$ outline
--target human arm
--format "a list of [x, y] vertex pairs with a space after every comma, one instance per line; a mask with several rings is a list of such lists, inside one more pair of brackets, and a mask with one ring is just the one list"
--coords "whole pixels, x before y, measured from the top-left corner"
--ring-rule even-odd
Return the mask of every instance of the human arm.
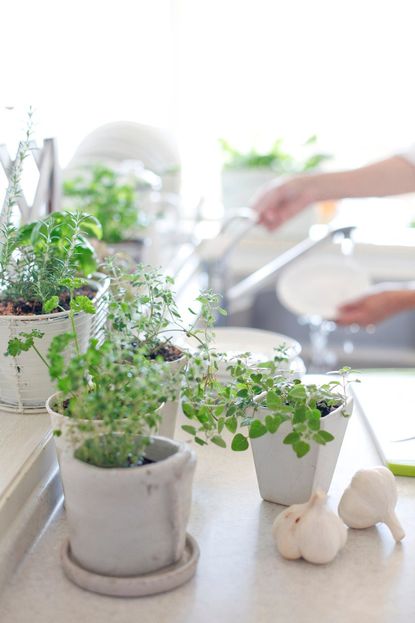
[[339, 326], [346, 326], [354, 324], [361, 326], [365, 326], [377, 324], [398, 313], [412, 309], [415, 309], [415, 284], [411, 282], [406, 286], [403, 284], [388, 283], [376, 285], [367, 295], [345, 304], [339, 307], [337, 316], [335, 320]]
[[271, 230], [276, 228], [312, 203], [318, 201], [374, 196], [380, 197], [415, 192], [415, 165], [408, 159], [402, 156], [394, 156], [389, 159], [377, 162], [354, 170], [308, 175], [301, 175], [293, 178], [283, 183], [274, 182], [258, 191], [251, 203], [252, 208], [259, 213], [259, 222]]

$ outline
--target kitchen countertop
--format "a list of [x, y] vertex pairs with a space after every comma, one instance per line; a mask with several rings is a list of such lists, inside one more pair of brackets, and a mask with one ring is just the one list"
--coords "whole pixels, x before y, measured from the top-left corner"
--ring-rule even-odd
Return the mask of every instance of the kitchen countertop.
[[[315, 566], [302, 561], [285, 561], [275, 550], [271, 536], [272, 522], [283, 507], [262, 501], [258, 492], [251, 452], [235, 453], [212, 446], [199, 450], [189, 531], [199, 543], [201, 555], [195, 577], [187, 584], [171, 592], [146, 598], [126, 599], [103, 597], [82, 590], [66, 579], [60, 566], [59, 551], [66, 534], [64, 511], [60, 507], [7, 586], [0, 600], [0, 623], [131, 623], [135, 621], [142, 623], [256, 623], [287, 620], [296, 623], [407, 623], [415, 619], [415, 478], [398, 478], [399, 499], [397, 511], [407, 535], [401, 544], [395, 544], [387, 528], [382, 525], [365, 530], [349, 530], [347, 545], [330, 565]], [[381, 463], [361, 419], [355, 413], [350, 421], [330, 492], [330, 505], [335, 509], [344, 489], [357, 469]]]

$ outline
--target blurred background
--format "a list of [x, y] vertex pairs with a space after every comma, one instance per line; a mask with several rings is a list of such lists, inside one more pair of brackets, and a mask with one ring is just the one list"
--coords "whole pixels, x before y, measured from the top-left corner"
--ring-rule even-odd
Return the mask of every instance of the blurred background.
[[[13, 153], [24, 126], [25, 110], [33, 105], [36, 140], [55, 136], [64, 180], [70, 183], [65, 195], [76, 199], [76, 188], [70, 185], [81, 167], [102, 164], [136, 182], [147, 242], [146, 261], [162, 264], [174, 274], [183, 297], [197, 284], [214, 286], [226, 295], [232, 286], [306, 239], [313, 240], [325, 235], [328, 227], [357, 226], [350, 247], [331, 237], [315, 251], [323, 258], [351, 252], [373, 281], [414, 279], [415, 201], [413, 194], [397, 198], [357, 200], [315, 205], [271, 235], [258, 227], [245, 232], [248, 202], [255, 189], [267, 180], [301, 171], [352, 168], [406, 149], [414, 140], [415, 82], [413, 78], [413, 27], [415, 10], [412, 0], [312, 0], [151, 0], [125, 0], [93, 2], [38, 0], [4, 0], [0, 27], [1, 73], [0, 141]], [[415, 366], [415, 318], [411, 311], [384, 323], [375, 332], [318, 324], [317, 339], [314, 325], [283, 305], [276, 295], [276, 274], [230, 302], [229, 324], [279, 332], [300, 340], [307, 365], [319, 370], [346, 362], [366, 366]], [[227, 253], [236, 237], [238, 244]]]

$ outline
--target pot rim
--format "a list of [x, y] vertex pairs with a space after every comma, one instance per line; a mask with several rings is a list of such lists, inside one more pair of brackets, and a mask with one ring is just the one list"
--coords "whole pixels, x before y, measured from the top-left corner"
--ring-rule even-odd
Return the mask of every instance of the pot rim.
[[[55, 410], [52, 406], [53, 402], [59, 395], [63, 393], [63, 392], [59, 390], [47, 398], [45, 405], [47, 412], [51, 415], [57, 415], [64, 418], [68, 421], [72, 421], [72, 418], [60, 412]], [[164, 401], [156, 410], [156, 412], [160, 411], [166, 403]], [[97, 423], [103, 420], [95, 420]]]
[[[344, 408], [348, 408], [353, 402], [353, 397], [348, 395], [344, 401], [343, 399], [342, 404], [341, 404], [326, 415], [319, 418], [324, 421], [325, 421], [332, 416], [335, 416], [339, 411], [340, 410]], [[258, 405], [258, 408], [257, 413], [264, 413], [264, 411], [272, 411], [267, 406], [263, 405]], [[348, 416], [350, 417], [351, 414]]]
[[[68, 315], [70, 310], [66, 310], [47, 314], [13, 315], [0, 315], [0, 324], [4, 324], [8, 321], [17, 321], [28, 322], [45, 321], [57, 318], [63, 318]], [[90, 278], [86, 279], [87, 283], [96, 287], [96, 294], [92, 300], [94, 302], [99, 301], [98, 295], [103, 295], [109, 287], [110, 279], [106, 275], [101, 282], [97, 280], [104, 275], [101, 273], [96, 273]], [[75, 315], [76, 316], [84, 312], [76, 312]], [[98, 279], [93, 279], [95, 275]]]

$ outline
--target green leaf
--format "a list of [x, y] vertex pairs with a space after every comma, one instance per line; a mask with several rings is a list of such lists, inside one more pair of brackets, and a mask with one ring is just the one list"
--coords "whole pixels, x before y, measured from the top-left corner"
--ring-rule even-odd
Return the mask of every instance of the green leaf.
[[235, 416], [232, 416], [225, 419], [225, 425], [228, 430], [233, 434], [234, 434], [237, 428], [237, 420]]
[[53, 296], [47, 300], [43, 305], [43, 310], [45, 314], [50, 313], [59, 306], [59, 297], [57, 296]]
[[249, 428], [249, 436], [251, 439], [260, 437], [267, 433], [267, 427], [259, 420], [254, 420], [251, 424]]
[[317, 432], [313, 435], [313, 440], [322, 445], [324, 445], [328, 442], [334, 440], [334, 436], [332, 435], [328, 432], [323, 430], [321, 430]]
[[188, 403], [182, 403], [182, 408], [183, 412], [186, 416], [187, 417], [191, 419], [194, 415], [194, 410], [192, 406]]
[[293, 444], [293, 449], [299, 459], [309, 452], [310, 448], [309, 444], [303, 441], [299, 441]]
[[232, 450], [237, 451], [242, 451], [246, 450], [249, 446], [249, 444], [248, 440], [245, 436], [240, 433], [238, 433], [233, 438], [231, 446]]
[[320, 428], [321, 418], [321, 414], [319, 410], [317, 409], [311, 409], [307, 415], [307, 419], [308, 425], [309, 428], [314, 431], [318, 431]]
[[305, 421], [306, 419], [306, 409], [305, 405], [300, 405], [294, 409], [294, 414], [292, 419], [292, 423], [295, 424], [301, 423]]
[[80, 312], [84, 312], [88, 314], [95, 314], [96, 310], [94, 304], [87, 296], [81, 295], [77, 296], [71, 300], [70, 305], [71, 310], [76, 313]]
[[275, 416], [267, 415], [265, 418], [265, 422], [267, 429], [269, 433], [274, 434], [278, 429], [281, 423], [281, 419], [277, 416]]
[[203, 439], [199, 437], [196, 436], [194, 439], [196, 443], [197, 443], [202, 446], [207, 445], [207, 442]]
[[283, 443], [287, 445], [292, 445], [300, 441], [300, 436], [296, 431], [295, 433], [294, 431], [290, 433], [284, 438]]
[[278, 409], [281, 405], [281, 397], [274, 392], [272, 391], [268, 391], [266, 398], [266, 403], [267, 407], [271, 410], [275, 410]]
[[86, 215], [81, 224], [81, 230], [86, 234], [94, 238], [101, 239], [102, 237], [102, 228], [101, 224], [98, 219], [91, 215]]
[[220, 436], [218, 435], [216, 435], [211, 438], [211, 442], [222, 448], [226, 448], [226, 443], [224, 439]]
[[80, 288], [88, 282], [85, 279], [77, 277], [72, 277], [74, 278], [65, 278], [60, 281], [59, 284], [60, 285], [69, 289], [69, 290], [73, 290], [79, 288]]
[[194, 427], [190, 425], [182, 425], [182, 427], [181, 428], [186, 432], [194, 436], [197, 434], [197, 429]]

